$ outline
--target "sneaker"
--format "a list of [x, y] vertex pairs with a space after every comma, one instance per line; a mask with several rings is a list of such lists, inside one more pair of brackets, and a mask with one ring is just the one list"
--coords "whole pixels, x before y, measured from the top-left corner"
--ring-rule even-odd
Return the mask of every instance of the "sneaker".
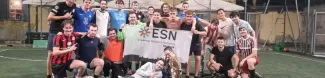
[[191, 78], [188, 76], [184, 77], [187, 78]]
[[198, 76], [194, 76], [194, 78], [201, 78]]

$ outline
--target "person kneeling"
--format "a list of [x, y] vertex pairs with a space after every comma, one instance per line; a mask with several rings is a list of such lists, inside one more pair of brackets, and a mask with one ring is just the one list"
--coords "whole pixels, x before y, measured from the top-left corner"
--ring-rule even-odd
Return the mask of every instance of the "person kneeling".
[[77, 48], [76, 45], [77, 45], [76, 41], [79, 37], [80, 35], [74, 32], [73, 31], [73, 25], [72, 27], [73, 22], [70, 20], [66, 20], [62, 22], [63, 33], [58, 33], [56, 37], [54, 38], [53, 43], [54, 43], [53, 50], [53, 54], [51, 55], [52, 71], [55, 77], [53, 78], [66, 78], [67, 76], [66, 70], [72, 71], [73, 69], [78, 68], [78, 73], [76, 78], [81, 78], [81, 77], [84, 72], [86, 68], [86, 63], [80, 60], [73, 60], [72, 57], [73, 53], [76, 49]]
[[87, 68], [92, 69], [94, 69], [94, 78], [98, 78], [98, 77], [104, 66], [104, 60], [99, 57], [99, 54], [102, 52], [99, 52], [101, 48], [100, 39], [96, 37], [97, 32], [98, 28], [95, 24], [90, 24], [89, 27], [88, 33], [83, 37], [78, 40], [79, 47], [77, 52], [78, 54], [77, 60], [78, 59], [79, 59], [87, 63]]
[[[223, 37], [218, 37], [216, 43], [214, 43], [218, 46], [213, 47], [213, 48], [211, 52], [209, 61], [207, 62], [207, 66], [209, 69], [211, 71], [215, 73], [218, 72], [216, 73], [224, 74], [226, 78], [236, 78], [237, 76], [236, 72], [237, 70], [239, 59], [236, 53], [232, 52], [231, 48], [227, 47], [225, 47], [225, 42]], [[232, 58], [235, 62], [234, 66], [233, 66], [232, 62]]]

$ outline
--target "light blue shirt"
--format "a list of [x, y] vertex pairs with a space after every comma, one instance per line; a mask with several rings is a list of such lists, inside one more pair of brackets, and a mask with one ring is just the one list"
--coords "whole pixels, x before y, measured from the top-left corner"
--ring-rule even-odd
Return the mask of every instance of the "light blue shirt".
[[119, 30], [121, 25], [126, 23], [127, 19], [127, 11], [123, 10], [120, 11], [116, 10], [109, 10], [109, 13], [111, 18], [110, 22], [112, 26], [113, 27], [117, 29], [118, 30]]

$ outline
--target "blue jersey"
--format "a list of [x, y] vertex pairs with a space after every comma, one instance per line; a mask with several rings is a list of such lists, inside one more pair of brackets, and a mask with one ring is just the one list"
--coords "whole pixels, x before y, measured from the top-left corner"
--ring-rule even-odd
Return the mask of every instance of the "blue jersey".
[[[180, 14], [175, 15], [180, 18], [184, 18], [185, 16], [185, 14], [183, 13], [178, 13]], [[194, 15], [194, 17], [196, 20], [197, 22], [198, 20], [198, 16]]]
[[88, 32], [88, 26], [92, 21], [93, 23], [94, 17], [95, 19], [94, 15], [95, 15], [93, 11], [89, 10], [86, 12], [84, 11], [80, 8], [76, 8], [75, 11], [73, 19], [74, 19], [74, 32]]
[[116, 10], [109, 10], [109, 15], [110, 13], [111, 18], [110, 22], [112, 26], [113, 27], [119, 30], [121, 25], [126, 23], [127, 19], [127, 11], [123, 10], [120, 11]]

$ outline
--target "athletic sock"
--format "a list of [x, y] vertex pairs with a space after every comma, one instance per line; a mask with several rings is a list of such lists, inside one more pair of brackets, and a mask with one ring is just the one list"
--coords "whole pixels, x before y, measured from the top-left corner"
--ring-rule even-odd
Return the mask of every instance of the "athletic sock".
[[92, 77], [97, 78], [98, 78], [98, 75], [95, 75]]
[[47, 75], [47, 78], [51, 78], [51, 75]]
[[255, 69], [251, 70], [249, 70], [250, 76], [250, 78], [255, 78]]

